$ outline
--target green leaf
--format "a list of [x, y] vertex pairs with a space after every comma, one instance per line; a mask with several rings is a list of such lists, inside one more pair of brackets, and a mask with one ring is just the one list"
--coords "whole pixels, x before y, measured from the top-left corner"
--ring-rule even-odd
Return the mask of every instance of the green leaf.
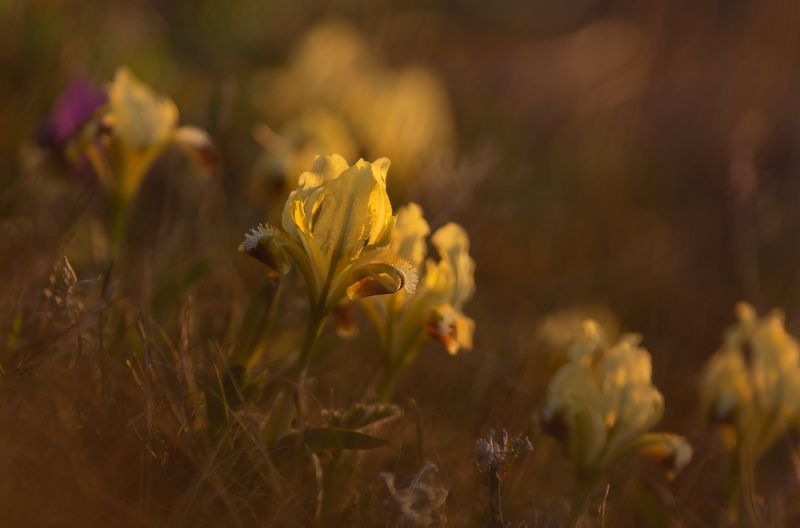
[[323, 415], [330, 427], [356, 430], [381, 421], [397, 417], [402, 415], [402, 411], [398, 406], [390, 404], [366, 404], [356, 403], [346, 409], [324, 410]]
[[326, 451], [351, 450], [365, 450], [378, 448], [390, 444], [389, 440], [346, 429], [332, 428], [322, 427], [324, 428], [313, 428], [292, 432], [272, 443], [268, 448], [271, 455], [283, 455], [302, 451], [306, 449], [314, 453]]

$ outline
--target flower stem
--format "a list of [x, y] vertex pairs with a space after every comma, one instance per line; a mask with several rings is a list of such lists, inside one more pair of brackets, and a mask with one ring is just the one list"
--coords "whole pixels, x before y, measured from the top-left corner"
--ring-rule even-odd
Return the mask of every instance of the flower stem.
[[379, 391], [378, 396], [378, 403], [386, 403], [391, 400], [395, 387], [402, 369], [388, 364], [387, 365]]
[[403, 340], [398, 350], [392, 348], [393, 341], [387, 341], [386, 351], [385, 355], [386, 359], [386, 365], [382, 383], [379, 392], [379, 402], [384, 403], [388, 402], [391, 398], [400, 375], [415, 359], [418, 351], [425, 341], [426, 336], [423, 331], [419, 330], [406, 337], [408, 338]]
[[729, 483], [726, 501], [726, 516], [731, 523], [739, 523], [743, 510], [748, 520], [753, 526], [757, 526], [758, 514], [753, 499], [755, 493], [754, 470], [754, 461], [752, 457], [752, 453], [743, 439], [739, 438], [736, 446], [731, 455]]
[[746, 515], [751, 526], [757, 526], [761, 525], [757, 508], [754, 500], [756, 492], [755, 489], [755, 474], [754, 476], [755, 464], [753, 454], [748, 442], [743, 441], [739, 443], [737, 450], [738, 460], [738, 470], [740, 497], [743, 504]]
[[302, 350], [298, 362], [298, 372], [301, 379], [304, 377], [308, 367], [315, 354], [319, 340], [326, 318], [326, 316], [322, 314], [317, 310], [312, 310], [308, 322]]
[[742, 474], [743, 468], [741, 467], [740, 448], [737, 446], [730, 455], [729, 460], [729, 466], [728, 483], [725, 504], [725, 515], [730, 522], [737, 522], [740, 515], [740, 497], [741, 499], [743, 481]]
[[307, 369], [316, 352], [319, 340], [326, 318], [320, 311], [313, 310], [309, 318], [302, 350], [296, 368], [297, 383], [295, 391], [295, 399], [298, 419], [303, 416], [305, 409], [305, 386]]
[[490, 523], [489, 528], [503, 528], [504, 524], [502, 512], [501, 499], [501, 488], [502, 482], [500, 476], [497, 471], [492, 471], [487, 475], [489, 494]]
[[110, 202], [109, 221], [108, 232], [110, 244], [110, 261], [116, 260], [119, 257], [126, 233], [130, 208], [130, 199], [120, 191], [111, 193]]

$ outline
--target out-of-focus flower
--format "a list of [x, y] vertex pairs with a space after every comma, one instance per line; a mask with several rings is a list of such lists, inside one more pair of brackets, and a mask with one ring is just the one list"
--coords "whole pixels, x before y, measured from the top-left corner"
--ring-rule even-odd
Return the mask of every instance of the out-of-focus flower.
[[616, 340], [618, 336], [618, 322], [614, 314], [606, 308], [600, 307], [586, 307], [565, 310], [546, 316], [536, 330], [533, 338], [536, 344], [536, 348], [549, 357], [552, 362], [559, 365], [568, 359], [570, 349], [581, 341], [588, 337], [587, 333], [598, 334], [590, 340], [599, 339], [599, 343], [590, 346], [594, 349], [598, 344]]
[[691, 460], [693, 453], [692, 447], [684, 437], [669, 433], [654, 432], [656, 433], [646, 433], [640, 436], [637, 445], [639, 451], [645, 456], [653, 460], [663, 468], [669, 478], [674, 478]]
[[410, 263], [393, 255], [388, 248], [394, 230], [395, 220], [386, 190], [386, 177], [390, 160], [382, 158], [371, 163], [361, 160], [351, 166], [339, 155], [316, 157], [311, 170], [301, 174], [299, 186], [291, 193], [283, 211], [282, 228], [260, 225], [247, 234], [240, 250], [258, 259], [281, 274], [287, 273], [293, 263], [299, 268], [305, 279], [313, 309], [321, 316], [328, 315], [344, 297], [354, 300], [369, 296], [395, 293], [401, 290], [413, 292], [417, 281], [415, 270]]
[[394, 170], [400, 174], [402, 181], [414, 176], [421, 162], [448, 155], [454, 143], [454, 127], [447, 94], [440, 80], [429, 70], [420, 66], [410, 66], [398, 69], [389, 69], [382, 65], [367, 42], [356, 30], [346, 23], [328, 21], [312, 29], [298, 47], [292, 61], [284, 70], [268, 75], [258, 89], [264, 103], [264, 112], [272, 119], [290, 123], [309, 108], [325, 107], [344, 121], [352, 139], [337, 134], [335, 149], [317, 151], [321, 153], [343, 152], [354, 140], [359, 150], [370, 156], [387, 155], [393, 160]]
[[353, 159], [357, 154], [357, 147], [347, 124], [337, 113], [321, 108], [316, 108], [305, 112], [285, 124], [278, 133], [263, 125], [256, 128], [253, 133], [264, 148], [264, 153], [257, 162], [251, 190], [258, 196], [270, 195], [269, 190], [296, 186], [298, 175], [313, 163], [314, 158], [321, 153], [337, 153], [346, 159]]
[[633, 334], [624, 335], [615, 345], [608, 347], [601, 346], [600, 333], [596, 323], [590, 321], [584, 327], [585, 337], [576, 341], [570, 351], [570, 361], [558, 370], [549, 385], [547, 402], [543, 410], [543, 419], [546, 430], [564, 442], [571, 457], [575, 460], [579, 475], [593, 475], [602, 473], [612, 462], [624, 454], [647, 446], [649, 450], [671, 450], [681, 438], [667, 433], [648, 436], [643, 435], [660, 420], [663, 410], [663, 397], [651, 382], [651, 359], [647, 350], [639, 346], [640, 336]]
[[800, 419], [800, 351], [797, 340], [785, 330], [784, 313], [774, 310], [760, 318], [750, 304], [740, 303], [735, 307], [739, 322], [725, 332], [722, 346], [712, 357], [706, 369], [703, 385], [710, 416], [714, 420], [733, 424], [740, 439], [746, 441], [754, 450], [756, 457], [762, 453], [788, 428], [797, 426]]
[[154, 162], [171, 145], [178, 146], [204, 165], [212, 164], [216, 157], [212, 142], [204, 130], [189, 126], [178, 127], [178, 109], [172, 100], [157, 93], [140, 81], [126, 68], [118, 68], [113, 81], [104, 92], [83, 81], [74, 82], [57, 101], [52, 115], [40, 132], [40, 142], [66, 160], [78, 173], [94, 181], [99, 180], [110, 197], [109, 226], [112, 253], [118, 252], [126, 226], [129, 206]]
[[178, 127], [178, 108], [172, 100], [157, 93], [139, 80], [126, 68], [119, 68], [109, 88], [109, 108], [104, 120], [111, 130], [110, 156], [112, 173], [106, 176], [104, 183], [110, 188], [128, 198], [136, 194], [143, 179], [154, 162], [169, 145], [175, 144], [198, 155], [200, 160], [209, 161], [213, 158], [211, 140], [205, 132], [195, 127]]
[[86, 80], [76, 79], [65, 89], [57, 99], [51, 113], [38, 129], [37, 140], [39, 145], [55, 156], [56, 160], [63, 163], [86, 183], [94, 183], [97, 179], [96, 171], [87, 154], [87, 149], [96, 148], [100, 133], [99, 120], [108, 99], [107, 93]]
[[413, 173], [420, 169], [420, 161], [445, 154], [452, 148], [454, 134], [448, 107], [448, 98], [439, 80], [427, 69], [417, 66], [393, 72], [382, 72], [374, 77], [367, 93], [363, 94], [364, 106], [351, 114], [354, 126], [368, 151], [389, 152], [402, 168], [405, 179], [412, 179], [417, 175]]
[[213, 146], [207, 134], [199, 128], [188, 126], [178, 127], [178, 110], [172, 100], [155, 92], [136, 77], [125, 67], [118, 69], [113, 81], [104, 91], [84, 81], [74, 81], [57, 100], [53, 112], [40, 131], [39, 140], [42, 145], [57, 152], [73, 165], [99, 179], [108, 191], [124, 201], [128, 201], [134, 196], [151, 166], [167, 147], [174, 144], [185, 150], [203, 164], [211, 164], [215, 158]]
[[416, 292], [412, 294], [407, 293], [373, 300], [367, 299], [363, 303], [383, 341], [387, 375], [387, 391], [391, 391], [391, 386], [399, 371], [412, 362], [426, 334], [441, 342], [452, 355], [462, 349], [472, 349], [474, 322], [462, 312], [463, 307], [475, 292], [474, 273], [475, 264], [469, 253], [469, 238], [463, 228], [454, 223], [450, 223], [437, 230], [430, 238], [439, 255], [439, 259], [427, 258], [426, 238], [431, 231], [420, 207], [413, 203], [399, 209], [394, 233], [390, 245], [391, 253], [425, 271]]
[[75, 79], [57, 99], [50, 115], [39, 130], [39, 141], [42, 146], [55, 149], [62, 148], [79, 133], [84, 126], [99, 115], [99, 111], [108, 100], [108, 96], [104, 91], [84, 79]]

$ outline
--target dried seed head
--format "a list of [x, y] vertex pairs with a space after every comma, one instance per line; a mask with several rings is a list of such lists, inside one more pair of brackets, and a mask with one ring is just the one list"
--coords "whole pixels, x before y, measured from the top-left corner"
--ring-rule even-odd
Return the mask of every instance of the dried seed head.
[[492, 429], [485, 438], [479, 438], [476, 443], [476, 466], [479, 472], [486, 474], [497, 474], [502, 481], [515, 461], [523, 454], [533, 450], [533, 445], [527, 437], [521, 435], [510, 440], [507, 431], [503, 429], [499, 437], [495, 440], [495, 433]]

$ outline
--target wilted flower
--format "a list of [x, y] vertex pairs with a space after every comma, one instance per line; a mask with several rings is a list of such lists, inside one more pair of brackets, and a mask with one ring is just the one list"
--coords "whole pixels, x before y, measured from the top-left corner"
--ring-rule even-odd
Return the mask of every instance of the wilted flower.
[[311, 304], [313, 319], [324, 319], [345, 297], [354, 300], [369, 296], [395, 293], [401, 290], [413, 293], [417, 282], [416, 272], [410, 263], [392, 254], [389, 248], [396, 222], [386, 190], [386, 177], [390, 161], [384, 157], [371, 163], [361, 160], [351, 167], [340, 155], [316, 157], [311, 170], [301, 175], [299, 186], [290, 194], [283, 211], [282, 228], [260, 225], [247, 234], [240, 250], [256, 258], [279, 273], [286, 274], [292, 265], [296, 265], [305, 278]]
[[[626, 453], [647, 447], [650, 452], [657, 450], [671, 450], [683, 440], [666, 432], [655, 435], [644, 434], [660, 420], [663, 410], [663, 396], [651, 383], [651, 359], [648, 351], [639, 346], [640, 336], [633, 334], [624, 335], [617, 344], [607, 348], [602, 346], [599, 329], [594, 322], [586, 322], [584, 337], [576, 342], [570, 350], [570, 361], [557, 371], [548, 388], [548, 399], [542, 414], [546, 430], [564, 442], [571, 457], [575, 460], [579, 475], [594, 475], [602, 473], [613, 461]], [[683, 456], [675, 458], [679, 462], [684, 462], [686, 450], [682, 450]]]
[[491, 474], [497, 474], [501, 483], [505, 478], [508, 471], [516, 460], [525, 453], [533, 450], [533, 446], [527, 437], [522, 436], [509, 440], [507, 432], [504, 428], [498, 438], [492, 429], [485, 438], [480, 438], [476, 441], [475, 456], [475, 463], [479, 472], [486, 475]]
[[760, 318], [750, 304], [740, 303], [735, 307], [739, 323], [726, 330], [722, 346], [710, 360], [706, 370], [703, 384], [710, 415], [715, 420], [730, 423], [734, 426], [741, 440], [745, 440], [753, 449], [756, 457], [762, 453], [788, 428], [797, 426], [800, 415], [800, 349], [796, 340], [784, 327], [784, 313], [774, 310]]
[[444, 514], [442, 510], [448, 495], [447, 489], [435, 485], [432, 477], [439, 469], [429, 461], [419, 472], [403, 483], [398, 485], [394, 474], [388, 473], [380, 473], [401, 517], [413, 526], [426, 527], [438, 525], [444, 521]]
[[431, 240], [439, 255], [439, 259], [427, 258], [426, 238], [430, 231], [421, 208], [413, 203], [399, 209], [394, 234], [390, 244], [391, 254], [425, 270], [416, 293], [409, 293], [373, 300], [365, 300], [364, 304], [382, 338], [387, 366], [387, 381], [390, 385], [398, 372], [412, 361], [426, 334], [441, 342], [452, 355], [462, 349], [471, 349], [475, 322], [462, 312], [463, 307], [475, 292], [474, 273], [475, 264], [469, 253], [469, 239], [463, 228], [454, 223], [448, 223], [433, 234]]

